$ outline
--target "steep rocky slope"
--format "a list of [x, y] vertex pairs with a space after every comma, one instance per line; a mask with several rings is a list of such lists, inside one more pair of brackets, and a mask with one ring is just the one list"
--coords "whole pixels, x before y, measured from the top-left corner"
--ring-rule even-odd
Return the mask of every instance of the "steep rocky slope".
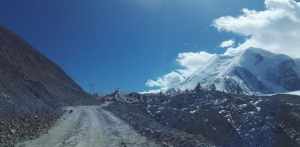
[[0, 26], [0, 144], [13, 140], [17, 137], [23, 137], [29, 134], [31, 135], [47, 127], [58, 117], [56, 109], [61, 106], [87, 103], [91, 101], [90, 96], [87, 94], [69, 77], [54, 63], [37, 51], [32, 48], [29, 44], [12, 32]]
[[8, 109], [13, 105], [16, 105], [21, 112], [30, 111], [31, 107], [36, 108], [44, 108], [48, 106], [56, 106], [74, 103], [87, 96], [80, 87], [65, 74], [57, 65], [35, 50], [23, 40], [13, 33], [1, 27], [0, 28], [0, 74], [1, 72], [0, 81], [0, 86], [1, 106], [6, 106], [5, 108], [1, 107], [2, 111], [0, 112], [13, 111]]

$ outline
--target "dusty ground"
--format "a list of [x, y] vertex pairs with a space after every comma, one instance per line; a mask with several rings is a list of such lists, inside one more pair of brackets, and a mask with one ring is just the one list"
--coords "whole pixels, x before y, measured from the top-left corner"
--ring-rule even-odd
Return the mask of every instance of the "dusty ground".
[[104, 110], [98, 106], [81, 106], [79, 107], [73, 107], [65, 108], [68, 110], [52, 129], [49, 130], [48, 134], [42, 135], [40, 138], [22, 143], [17, 144], [16, 147], [124, 147], [128, 146], [133, 147], [156, 147], [160, 146], [153, 142], [148, 140], [137, 133], [128, 125], [113, 115], [109, 112]]

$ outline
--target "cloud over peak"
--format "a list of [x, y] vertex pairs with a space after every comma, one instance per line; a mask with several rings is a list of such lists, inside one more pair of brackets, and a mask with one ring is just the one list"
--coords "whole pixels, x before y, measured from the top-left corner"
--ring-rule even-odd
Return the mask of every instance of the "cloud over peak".
[[[246, 41], [241, 43], [236, 47], [236, 42], [233, 40], [229, 40], [222, 42], [219, 46], [228, 50], [223, 54], [230, 54], [253, 47], [267, 50], [276, 53], [286, 54], [287, 55], [298, 58], [300, 57], [300, 4], [294, 0], [265, 0], [265, 10], [259, 11], [255, 10], [243, 9], [241, 15], [236, 17], [230, 16], [226, 16], [218, 18], [213, 22], [213, 26], [221, 32], [231, 32], [245, 37]], [[155, 87], [164, 90], [175, 87], [182, 82], [197, 70], [205, 65], [215, 54], [211, 54], [206, 52], [185, 52], [179, 54], [176, 60], [177, 62], [182, 68], [173, 70], [173, 71], [155, 80], [148, 80], [146, 85], [150, 87]]]
[[249, 38], [238, 47], [238, 49], [243, 48], [247, 48], [251, 47], [262, 48], [268, 50], [272, 52], [285, 54], [289, 55], [293, 57], [300, 57], [300, 4], [293, 0], [265, 0], [265, 10], [261, 11], [251, 10], [247, 9], [243, 9], [241, 15], [237, 17], [229, 16], [220, 17], [214, 21], [214, 25], [219, 31], [223, 31], [235, 33]]
[[225, 40], [227, 41], [223, 41], [219, 46], [222, 48], [226, 48], [233, 47], [235, 45], [235, 41], [233, 40]]
[[151, 87], [157, 88], [161, 88], [162, 90], [166, 90], [174, 87], [178, 84], [182, 82], [193, 73], [198, 69], [204, 66], [215, 54], [211, 54], [203, 51], [199, 52], [188, 52], [180, 53], [176, 59], [177, 63], [182, 67], [180, 68], [175, 70], [163, 76], [158, 78], [155, 80], [149, 80], [146, 82], [146, 86]]

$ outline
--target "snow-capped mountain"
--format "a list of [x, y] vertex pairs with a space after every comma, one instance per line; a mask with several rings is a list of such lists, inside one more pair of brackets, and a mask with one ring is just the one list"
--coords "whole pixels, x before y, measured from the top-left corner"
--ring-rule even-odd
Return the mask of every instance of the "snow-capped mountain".
[[251, 48], [238, 53], [233, 54], [229, 55], [216, 55], [210, 59], [208, 63], [203, 67], [199, 69], [195, 72], [183, 82], [177, 85], [176, 89], [192, 89], [199, 83], [204, 87], [209, 87], [214, 84], [217, 90], [234, 93], [259, 94], [274, 93], [291, 91], [300, 90], [300, 60], [291, 58], [291, 57], [285, 55], [272, 53], [265, 50], [255, 48]]

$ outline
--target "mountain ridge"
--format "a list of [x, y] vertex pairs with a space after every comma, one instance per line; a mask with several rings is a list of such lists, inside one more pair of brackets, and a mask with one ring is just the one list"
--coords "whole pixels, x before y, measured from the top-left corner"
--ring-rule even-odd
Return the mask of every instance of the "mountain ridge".
[[0, 107], [0, 147], [10, 147], [20, 140], [33, 138], [47, 131], [63, 113], [62, 106], [90, 104], [94, 102], [91, 96], [87, 93], [78, 85], [56, 64], [50, 60], [13, 32], [0, 26]]
[[205, 87], [209, 87], [210, 85], [215, 84], [218, 91], [223, 91], [233, 93], [238, 93], [239, 90], [246, 94], [256, 94], [279, 93], [291, 91], [295, 91], [300, 89], [300, 68], [300, 64], [299, 59], [294, 59], [286, 55], [272, 53], [262, 49], [251, 48], [244, 51], [230, 55], [215, 55], [209, 60], [207, 64], [196, 71], [183, 82], [178, 84], [172, 88], [184, 90], [187, 89], [192, 89], [199, 83]]
[[25, 105], [27, 101], [22, 101], [22, 98], [31, 101], [41, 101], [40, 104], [45, 103], [48, 105], [55, 107], [63, 105], [71, 105], [77, 99], [79, 100], [83, 97], [88, 97], [88, 94], [83, 91], [80, 86], [75, 83], [58, 65], [53, 62], [36, 50], [30, 45], [21, 38], [14, 33], [5, 28], [0, 27], [0, 66], [1, 64], [0, 72], [2, 73], [2, 77], [0, 77], [0, 89], [1, 95], [8, 99], [3, 101], [4, 102], [17, 103], [21, 100]]

